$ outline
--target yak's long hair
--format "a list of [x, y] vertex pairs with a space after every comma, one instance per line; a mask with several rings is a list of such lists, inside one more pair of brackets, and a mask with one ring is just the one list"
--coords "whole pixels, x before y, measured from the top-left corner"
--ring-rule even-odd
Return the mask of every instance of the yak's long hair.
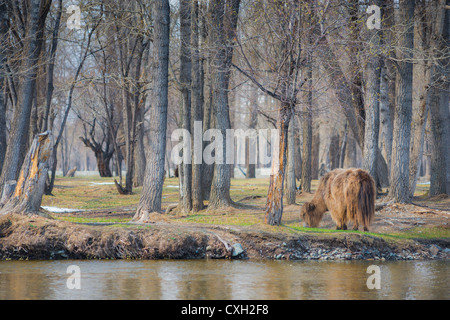
[[333, 220], [336, 224], [338, 229], [346, 229], [348, 220], [353, 221], [353, 229], [357, 230], [361, 224], [366, 232], [373, 219], [375, 212], [375, 206], [376, 190], [375, 181], [367, 171], [360, 169], [350, 169], [336, 169], [326, 174], [320, 181], [319, 186], [311, 202], [305, 202], [301, 209], [301, 218], [309, 227], [317, 227], [322, 219], [325, 211], [329, 210]]

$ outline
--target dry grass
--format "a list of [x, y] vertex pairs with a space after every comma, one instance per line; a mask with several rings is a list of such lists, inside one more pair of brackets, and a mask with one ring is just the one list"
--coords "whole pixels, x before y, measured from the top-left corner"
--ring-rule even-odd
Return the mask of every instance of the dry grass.
[[[282, 225], [277, 227], [269, 226], [264, 223], [264, 210], [268, 185], [268, 178], [248, 179], [232, 179], [230, 194], [238, 206], [211, 211], [207, 208], [199, 212], [181, 216], [176, 210], [167, 215], [152, 218], [152, 223], [166, 223], [208, 225], [235, 226], [251, 227], [258, 230], [276, 232], [291, 232], [332, 231], [335, 227], [333, 222], [327, 213], [321, 224], [321, 229], [315, 230], [302, 228], [299, 218], [299, 211], [302, 204], [312, 198], [313, 194], [300, 194], [296, 196], [296, 204], [284, 206]], [[64, 178], [59, 177], [56, 181], [53, 196], [44, 196], [42, 206], [55, 206], [63, 208], [82, 209], [87, 211], [72, 213], [53, 213], [52, 216], [59, 220], [81, 223], [128, 223], [132, 218], [137, 206], [142, 188], [135, 188], [133, 195], [119, 195], [113, 183], [113, 178], [86, 177]], [[403, 233], [409, 230], [416, 235], [427, 235], [434, 233], [426, 230], [420, 232], [416, 228], [426, 228], [442, 227], [439, 236], [449, 237], [448, 222], [450, 207], [450, 199], [439, 197], [430, 200], [426, 195], [427, 185], [418, 184], [415, 201], [416, 205], [403, 206], [400, 210], [398, 205], [389, 206], [377, 212], [371, 231], [382, 234]], [[165, 180], [163, 192], [163, 209], [178, 202], [178, 178], [171, 178]], [[313, 179], [312, 186], [313, 192], [317, 187], [318, 181]]]

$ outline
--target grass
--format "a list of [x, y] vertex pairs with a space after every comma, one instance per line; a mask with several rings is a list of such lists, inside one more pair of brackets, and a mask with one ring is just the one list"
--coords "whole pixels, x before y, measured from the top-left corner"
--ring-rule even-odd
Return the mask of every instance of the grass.
[[[269, 226], [264, 223], [264, 207], [268, 184], [268, 179], [259, 178], [249, 180], [243, 179], [232, 179], [230, 192], [231, 198], [237, 201], [247, 197], [258, 196], [253, 199], [247, 200], [243, 203], [254, 207], [250, 209], [243, 209], [235, 208], [213, 211], [203, 210], [197, 213], [185, 216], [169, 215], [169, 218], [181, 223], [211, 224], [237, 226], [255, 226], [256, 230], [286, 233], [310, 233], [323, 234], [354, 233], [394, 239], [416, 239], [450, 238], [450, 228], [422, 226], [410, 229], [406, 231], [387, 233], [376, 233], [348, 230], [339, 230], [320, 228], [303, 228], [298, 219], [299, 204], [309, 200], [313, 195], [305, 195], [297, 196], [297, 206], [286, 206], [283, 215], [283, 224], [279, 226]], [[94, 211], [104, 211], [104, 215], [99, 217], [93, 216], [89, 218], [89, 213], [69, 214], [53, 214], [56, 219], [78, 223], [109, 223], [125, 226], [131, 219], [132, 212], [136, 209], [142, 188], [135, 188], [132, 195], [121, 195], [117, 192], [114, 182], [114, 178], [106, 178], [87, 176], [77, 176], [72, 178], [58, 177], [57, 175], [53, 195], [43, 197], [42, 206], [46, 206]], [[165, 180], [163, 191], [163, 207], [178, 202], [178, 178], [170, 178]], [[419, 184], [416, 195], [424, 196], [428, 190], [428, 186]], [[312, 190], [316, 189], [318, 181], [314, 180], [312, 184]], [[123, 213], [126, 209], [131, 215], [115, 213]]]
[[120, 224], [121, 223], [125, 223], [129, 222], [130, 218], [112, 218], [100, 217], [96, 218], [78, 217], [62, 215], [54, 217], [58, 220], [66, 221], [76, 223], [116, 223]]

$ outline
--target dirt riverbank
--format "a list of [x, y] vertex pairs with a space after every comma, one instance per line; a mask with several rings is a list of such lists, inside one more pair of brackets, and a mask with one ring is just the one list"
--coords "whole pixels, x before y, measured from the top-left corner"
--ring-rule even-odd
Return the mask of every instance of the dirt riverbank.
[[[424, 203], [419, 205], [404, 206], [395, 204], [387, 205], [378, 211], [370, 233], [332, 230], [334, 226], [328, 215], [321, 224], [322, 229], [311, 229], [301, 228], [298, 224], [289, 223], [290, 219], [297, 219], [299, 206], [287, 206], [285, 215], [287, 222], [285, 226], [273, 227], [261, 224], [243, 225], [230, 225], [189, 222], [174, 216], [154, 214], [149, 222], [144, 224], [120, 223], [77, 223], [45, 218], [38, 216], [26, 216], [11, 214], [0, 217], [0, 260], [13, 259], [193, 259], [216, 258], [251, 259], [332, 260], [339, 259], [354, 260], [397, 260], [450, 259], [450, 228], [448, 224], [449, 213], [443, 208], [431, 208]], [[111, 216], [111, 212], [91, 211], [72, 215], [95, 216], [107, 215]], [[120, 216], [132, 216], [131, 212], [124, 211], [113, 213]]]

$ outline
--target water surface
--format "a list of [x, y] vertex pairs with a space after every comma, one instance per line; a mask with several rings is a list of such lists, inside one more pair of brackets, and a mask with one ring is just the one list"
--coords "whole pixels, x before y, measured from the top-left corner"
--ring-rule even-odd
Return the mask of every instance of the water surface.
[[[399, 262], [357, 261], [250, 261], [206, 260], [108, 261], [96, 261], [66, 260], [62, 261], [0, 261], [0, 300], [11, 299], [187, 299], [218, 299], [222, 300], [241, 299], [414, 299], [450, 299], [450, 287], [448, 282], [450, 273], [450, 264], [446, 261], [403, 261]], [[367, 284], [368, 277], [367, 268], [374, 264], [380, 267], [380, 289], [368, 289]], [[72, 274], [66, 272], [71, 265], [79, 266], [81, 289], [68, 289], [67, 281]]]

